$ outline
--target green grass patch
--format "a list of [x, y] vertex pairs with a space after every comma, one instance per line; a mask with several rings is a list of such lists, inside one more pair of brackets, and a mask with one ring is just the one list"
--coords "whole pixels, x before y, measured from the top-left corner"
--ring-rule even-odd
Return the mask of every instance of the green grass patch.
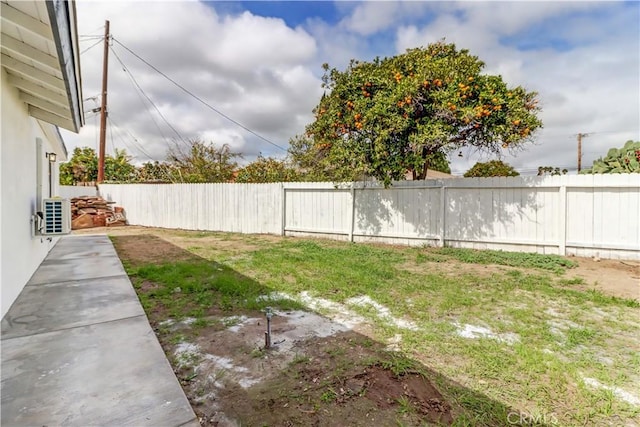
[[[466, 409], [456, 421], [456, 425], [498, 425], [506, 419], [505, 407], [526, 411], [531, 408], [556, 417], [560, 425], [603, 424], [614, 414], [624, 423], [640, 421], [639, 411], [614, 396], [603, 400], [603, 391], [581, 386], [584, 377], [598, 378], [604, 384], [619, 386], [637, 394], [632, 384], [640, 377], [640, 357], [632, 349], [639, 347], [637, 333], [638, 301], [610, 296], [596, 290], [582, 291], [584, 284], [580, 279], [565, 279], [557, 276], [577, 264], [573, 261], [558, 256], [449, 248], [415, 249], [303, 239], [260, 240], [259, 236], [252, 236], [257, 243], [249, 249], [219, 247], [209, 260], [132, 267], [123, 259], [147, 313], [157, 311], [177, 319], [189, 316], [201, 319], [212, 309], [228, 311], [261, 310], [268, 306], [284, 309], [302, 308], [302, 304], [286, 299], [262, 299], [258, 297], [278, 292], [297, 297], [301, 292], [336, 303], [367, 320], [373, 330], [371, 339], [384, 343], [399, 334], [403, 353], [385, 361], [386, 367], [399, 374], [416, 369], [413, 358], [452, 381], [442, 383], [442, 392]], [[510, 266], [514, 269], [490, 269], [481, 274], [458, 263], [454, 271], [445, 264], [452, 260], [470, 264]], [[352, 305], [349, 299], [364, 295], [384, 307], [385, 313], [370, 305]], [[463, 325], [487, 329], [488, 333], [470, 338], [460, 335]], [[416, 330], [401, 328], [389, 318], [411, 321]], [[336, 397], [329, 388], [322, 400], [331, 401]], [[205, 251], [208, 243], [203, 240], [196, 250]], [[225, 234], [225, 239], [240, 238]], [[297, 364], [308, 362], [301, 358]]]
[[[178, 319], [189, 317], [201, 318], [207, 311], [214, 309], [228, 311], [243, 309], [248, 310], [262, 310], [267, 306], [273, 306], [283, 309], [301, 308], [299, 304], [287, 299], [274, 299], [264, 300], [258, 297], [266, 295], [271, 291], [252, 279], [224, 265], [204, 261], [198, 262], [181, 262], [155, 265], [149, 264], [128, 271], [138, 289], [139, 296], [144, 308], [149, 312], [161, 308], [168, 311], [171, 318]], [[145, 289], [140, 283], [153, 283], [155, 287]], [[200, 327], [203, 321], [198, 319]]]
[[429, 256], [438, 260], [438, 256], [446, 256], [464, 263], [479, 264], [492, 264], [526, 268], [536, 268], [551, 271], [558, 274], [565, 272], [569, 268], [576, 267], [576, 263], [566, 258], [554, 255], [548, 255], [532, 253], [511, 252], [488, 250], [478, 250], [459, 248], [446, 248], [440, 248], [430, 249], [425, 259], [429, 261]]

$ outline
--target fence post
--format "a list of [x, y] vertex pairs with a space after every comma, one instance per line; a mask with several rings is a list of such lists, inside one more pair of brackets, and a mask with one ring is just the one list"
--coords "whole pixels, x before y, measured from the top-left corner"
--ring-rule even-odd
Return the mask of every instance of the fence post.
[[281, 184], [281, 235], [284, 236], [286, 235], [286, 189], [283, 182]]
[[351, 200], [350, 215], [349, 232], [348, 237], [350, 242], [354, 241], [353, 235], [354, 231], [355, 211], [355, 182], [353, 182], [352, 181], [350, 190]]
[[560, 208], [559, 217], [560, 222], [559, 239], [559, 255], [564, 256], [566, 255], [566, 240], [567, 218], [567, 188], [564, 184], [559, 187]]
[[445, 247], [445, 233], [446, 227], [445, 223], [446, 213], [446, 188], [444, 184], [442, 184], [440, 194], [440, 230], [439, 243], [440, 247]]

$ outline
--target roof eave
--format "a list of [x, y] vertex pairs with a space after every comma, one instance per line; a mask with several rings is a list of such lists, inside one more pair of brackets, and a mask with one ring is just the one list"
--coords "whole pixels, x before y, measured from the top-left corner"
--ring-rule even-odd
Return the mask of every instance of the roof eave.
[[77, 133], [84, 124], [84, 116], [82, 102], [82, 96], [80, 66], [80, 61], [78, 49], [75, 2], [68, 2], [61, 0], [47, 0], [46, 4], [59, 61], [60, 61], [60, 67], [65, 85], [71, 113], [71, 129], [67, 129]]

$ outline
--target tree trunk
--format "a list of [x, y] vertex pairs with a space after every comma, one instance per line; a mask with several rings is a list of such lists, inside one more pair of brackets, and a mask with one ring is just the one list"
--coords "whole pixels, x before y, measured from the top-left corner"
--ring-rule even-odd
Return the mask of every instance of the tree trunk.
[[425, 160], [425, 162], [420, 172], [417, 176], [417, 180], [422, 180], [426, 179], [429, 163], [427, 159], [428, 155], [431, 154], [426, 147], [423, 147], [422, 152], [422, 156]]

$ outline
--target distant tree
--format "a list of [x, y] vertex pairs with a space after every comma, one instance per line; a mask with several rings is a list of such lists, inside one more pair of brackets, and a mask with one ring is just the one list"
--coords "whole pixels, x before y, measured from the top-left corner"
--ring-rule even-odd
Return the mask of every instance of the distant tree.
[[640, 141], [636, 141], [628, 140], [621, 149], [611, 148], [604, 158], [601, 157], [594, 161], [592, 167], [581, 171], [580, 174], [598, 174], [621, 173], [640, 173]]
[[208, 144], [198, 139], [191, 139], [184, 147], [178, 143], [168, 150], [167, 160], [172, 167], [172, 171], [177, 181], [191, 183], [214, 182], [227, 182], [231, 180], [237, 167], [236, 159], [242, 156], [238, 153], [232, 152], [228, 143], [218, 147], [211, 143]]
[[313, 138], [305, 136], [296, 136], [289, 141], [289, 148], [288, 153], [293, 163], [299, 172], [301, 180], [305, 181], [322, 182], [340, 182], [355, 181], [362, 178], [362, 171], [333, 161], [328, 154], [329, 144], [317, 144]]
[[105, 156], [105, 181], [122, 182], [130, 182], [136, 179], [136, 167], [131, 163], [132, 157], [128, 155], [124, 149], [121, 150], [116, 148], [114, 151], [114, 156], [109, 155]]
[[170, 164], [163, 162], [154, 161], [152, 162], [146, 162], [136, 169], [136, 181], [141, 182], [172, 182], [176, 181]]
[[68, 162], [62, 163], [60, 166], [60, 185], [73, 185], [84, 182], [94, 182], [97, 180], [98, 158], [94, 149], [87, 147], [76, 147], [73, 151], [72, 155]]
[[[76, 147], [73, 152], [70, 161], [60, 164], [60, 183], [63, 185], [74, 185], [78, 183], [97, 182], [98, 161], [98, 157], [94, 149], [87, 147]], [[129, 182], [135, 179], [136, 175], [136, 168], [131, 162], [131, 157], [127, 155], [126, 150], [115, 149], [114, 156], [107, 154], [105, 157], [105, 181], [120, 182]]]
[[235, 182], [242, 183], [259, 183], [282, 182], [291, 182], [300, 180], [298, 172], [284, 160], [279, 160], [272, 158], [266, 158], [260, 155], [255, 161], [238, 170]]
[[519, 176], [519, 173], [510, 165], [499, 160], [494, 160], [484, 163], [478, 162], [464, 174], [464, 177], [500, 177]]
[[552, 176], [565, 175], [569, 172], [568, 171], [567, 169], [562, 169], [562, 170], [558, 167], [545, 166], [542, 166], [538, 167], [538, 176], [543, 176], [547, 174], [551, 175]]
[[328, 90], [314, 110], [315, 120], [306, 129], [308, 138], [304, 143], [315, 145], [307, 151], [313, 160], [335, 169], [323, 169], [335, 176], [362, 174], [372, 176], [388, 185], [393, 180], [402, 179], [407, 171], [411, 171], [414, 179], [424, 179], [434, 154], [443, 155], [466, 145], [486, 152], [499, 153], [505, 149], [518, 149], [531, 140], [536, 130], [543, 126], [538, 117], [537, 94], [520, 87], [508, 87], [500, 75], [489, 75], [481, 72], [485, 64], [466, 50], [457, 50], [455, 45], [438, 42], [424, 48], [412, 49], [397, 56], [365, 62], [352, 60], [345, 71], [340, 71], [325, 64], [324, 87]]

